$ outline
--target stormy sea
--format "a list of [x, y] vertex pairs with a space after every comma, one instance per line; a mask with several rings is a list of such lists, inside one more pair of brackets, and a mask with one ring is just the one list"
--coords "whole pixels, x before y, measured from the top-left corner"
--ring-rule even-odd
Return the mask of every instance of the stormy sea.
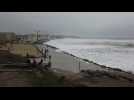
[[59, 49], [59, 52], [63, 52], [62, 51], [69, 53], [70, 54], [76, 55], [74, 56], [84, 59], [88, 59], [86, 60], [92, 61], [98, 64], [106, 66], [113, 68], [118, 68], [122, 70], [132, 72], [134, 73], [134, 40], [127, 40], [103, 39], [90, 39], [72, 38], [66, 38], [62, 39], [59, 39], [51, 40], [44, 44], [46, 44], [55, 47]]

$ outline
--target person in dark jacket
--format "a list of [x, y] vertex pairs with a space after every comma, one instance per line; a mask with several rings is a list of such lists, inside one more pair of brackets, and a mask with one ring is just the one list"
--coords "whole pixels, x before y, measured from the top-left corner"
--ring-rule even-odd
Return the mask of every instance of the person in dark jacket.
[[48, 64], [50, 68], [51, 66], [51, 55], [49, 55], [49, 61]]
[[43, 59], [41, 59], [41, 62], [40, 60], [39, 64], [40, 66], [43, 62]]
[[33, 64], [32, 62], [33, 67], [36, 67], [37, 64], [35, 59], [33, 57]]

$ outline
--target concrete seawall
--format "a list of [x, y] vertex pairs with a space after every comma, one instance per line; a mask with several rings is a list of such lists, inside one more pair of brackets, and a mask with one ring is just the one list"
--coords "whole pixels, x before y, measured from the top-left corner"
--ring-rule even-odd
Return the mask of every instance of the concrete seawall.
[[[73, 55], [63, 51], [59, 51], [57, 48], [47, 45], [39, 45], [41, 46], [37, 46], [41, 49], [42, 47], [46, 47], [47, 46], [49, 50], [49, 54], [51, 54], [52, 58], [52, 68], [60, 69], [63, 70], [75, 73], [79, 73], [81, 69], [82, 70], [89, 70], [94, 71], [98, 70], [100, 71], [104, 71], [118, 75], [122, 75], [121, 76], [130, 78], [134, 79], [134, 74], [127, 72], [124, 71], [119, 69], [111, 68], [106, 66], [100, 65], [96, 63], [89, 61], [88, 60], [79, 58]], [[80, 67], [79, 69], [79, 65], [80, 63]]]
[[52, 56], [52, 65], [54, 68], [58, 68], [60, 69], [69, 71], [77, 73], [80, 72], [78, 71], [84, 69], [97, 70], [103, 70], [107, 71], [107, 68], [102, 68], [101, 66], [91, 62], [84, 61], [84, 59], [79, 58], [73, 55], [63, 51], [57, 51], [57, 48], [47, 45], [42, 45], [44, 46], [39, 45], [41, 46], [37, 46], [41, 49], [42, 47], [46, 47], [47, 46], [49, 50], [49, 54], [53, 55]]

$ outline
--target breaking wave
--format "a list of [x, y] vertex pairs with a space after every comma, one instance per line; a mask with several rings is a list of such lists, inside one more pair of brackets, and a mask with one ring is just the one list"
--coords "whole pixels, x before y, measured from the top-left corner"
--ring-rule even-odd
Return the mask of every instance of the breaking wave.
[[76, 39], [67, 38], [63, 39], [51, 40], [45, 44], [50, 45], [60, 49], [61, 50], [67, 52], [83, 59], [87, 59], [91, 61], [95, 62], [101, 65], [103, 65], [114, 68], [119, 68], [126, 71], [130, 71], [134, 72], [134, 60], [133, 62], [134, 56], [134, 40], [117, 40], [99, 39]]

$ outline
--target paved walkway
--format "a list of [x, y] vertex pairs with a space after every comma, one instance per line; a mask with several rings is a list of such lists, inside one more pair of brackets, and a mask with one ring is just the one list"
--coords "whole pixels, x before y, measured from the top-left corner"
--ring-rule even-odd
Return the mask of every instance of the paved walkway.
[[[71, 55], [65, 54], [64, 53], [54, 49], [50, 47], [48, 47], [49, 51], [49, 53], [52, 57], [51, 60], [52, 64], [52, 68], [55, 68], [68, 71], [76, 73], [80, 72], [79, 71], [79, 60], [80, 62], [80, 69], [84, 69], [99, 70], [105, 70], [103, 69], [99, 66], [91, 63], [86, 63], [85, 61], [75, 58], [77, 57], [72, 57]], [[42, 47], [47, 47], [45, 45]]]

